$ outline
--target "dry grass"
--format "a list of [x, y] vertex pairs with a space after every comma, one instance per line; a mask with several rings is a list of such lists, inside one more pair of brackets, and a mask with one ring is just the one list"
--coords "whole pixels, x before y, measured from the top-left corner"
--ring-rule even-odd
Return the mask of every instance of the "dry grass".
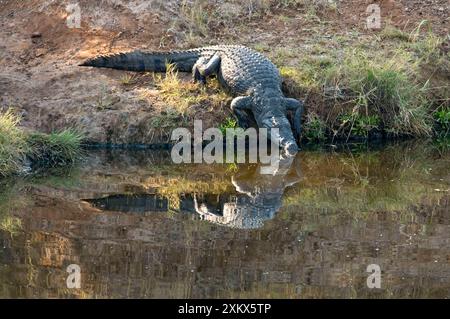
[[167, 105], [164, 110], [157, 110], [158, 112], [154, 119], [154, 125], [157, 126], [163, 123], [171, 123], [176, 124], [184, 123], [193, 116], [198, 109], [202, 109], [202, 111], [211, 112], [215, 110], [228, 108], [230, 97], [219, 88], [217, 81], [210, 80], [205, 88], [202, 85], [181, 79], [173, 65], [168, 65], [166, 75], [155, 74], [155, 83], [163, 100]]

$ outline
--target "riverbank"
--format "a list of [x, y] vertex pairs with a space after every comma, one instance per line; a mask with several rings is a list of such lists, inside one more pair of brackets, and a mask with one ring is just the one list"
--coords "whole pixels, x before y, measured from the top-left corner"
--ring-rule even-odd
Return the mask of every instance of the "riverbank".
[[419, 136], [446, 135], [449, 130], [449, 73], [448, 2], [440, 0], [425, 4], [418, 1], [406, 2], [380, 1], [381, 15], [381, 30], [367, 30], [367, 4], [356, 1], [233, 1], [221, 2], [198, 0], [187, 2], [104, 1], [100, 2], [78, 1], [81, 12], [80, 28], [70, 28], [66, 22], [70, 14], [63, 3], [40, 0], [26, 2], [4, 1], [0, 10], [1, 23], [0, 38], [2, 52], [0, 56], [0, 106], [3, 112], [12, 107], [21, 117], [20, 125], [30, 131], [48, 133], [72, 129], [83, 133], [88, 143], [107, 145], [168, 143], [173, 127], [191, 127], [194, 119], [203, 119], [203, 127], [225, 127], [234, 125], [233, 116], [229, 108], [230, 97], [224, 94], [213, 80], [205, 89], [190, 83], [190, 75], [171, 73], [167, 76], [77, 67], [79, 63], [89, 57], [134, 49], [155, 50], [180, 49], [212, 44], [235, 43], [249, 46], [265, 54], [276, 63], [285, 79], [284, 88], [286, 94], [305, 101], [304, 137], [311, 142], [401, 136]]

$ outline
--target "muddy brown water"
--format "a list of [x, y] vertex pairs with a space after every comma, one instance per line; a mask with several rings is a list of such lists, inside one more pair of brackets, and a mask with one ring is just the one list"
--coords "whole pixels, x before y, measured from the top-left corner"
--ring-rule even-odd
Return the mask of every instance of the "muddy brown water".
[[[0, 297], [112, 298], [186, 298], [235, 297], [262, 298], [413, 298], [450, 297], [450, 152], [432, 142], [411, 141], [374, 147], [359, 146], [352, 148], [301, 151], [295, 159], [281, 162], [279, 170], [272, 175], [262, 175], [257, 165], [172, 165], [167, 153], [152, 151], [91, 151], [82, 166], [63, 176], [37, 177], [6, 182], [0, 193]], [[67, 267], [72, 264], [80, 265], [80, 289], [67, 287]], [[372, 264], [379, 265], [381, 288], [369, 288], [367, 267]]]

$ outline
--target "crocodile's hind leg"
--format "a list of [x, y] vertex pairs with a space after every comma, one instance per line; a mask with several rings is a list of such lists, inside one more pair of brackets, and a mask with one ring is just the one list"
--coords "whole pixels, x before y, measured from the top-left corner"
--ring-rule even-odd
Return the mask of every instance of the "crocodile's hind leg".
[[247, 128], [251, 126], [251, 125], [254, 121], [250, 114], [250, 113], [252, 109], [252, 105], [251, 98], [249, 97], [245, 97], [241, 96], [233, 99], [231, 103], [231, 108], [233, 112], [237, 118], [239, 127], [246, 129]]
[[195, 64], [192, 69], [193, 79], [194, 82], [199, 82], [205, 85], [206, 83], [206, 78], [211, 75], [217, 74], [220, 68], [220, 56], [216, 54], [208, 60], [208, 59], [204, 57], [200, 57]]

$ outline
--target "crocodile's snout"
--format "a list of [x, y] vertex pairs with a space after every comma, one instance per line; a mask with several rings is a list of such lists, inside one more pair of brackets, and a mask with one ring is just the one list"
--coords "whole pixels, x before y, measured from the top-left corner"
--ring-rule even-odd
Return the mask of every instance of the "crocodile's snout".
[[[296, 142], [292, 133], [291, 127], [289, 122], [285, 116], [280, 116], [278, 117], [272, 117], [265, 119], [262, 123], [262, 127], [268, 128], [270, 131], [270, 137], [273, 142], [277, 143], [286, 156], [294, 156], [299, 150], [298, 146]], [[277, 131], [272, 131], [273, 127], [277, 129]]]

